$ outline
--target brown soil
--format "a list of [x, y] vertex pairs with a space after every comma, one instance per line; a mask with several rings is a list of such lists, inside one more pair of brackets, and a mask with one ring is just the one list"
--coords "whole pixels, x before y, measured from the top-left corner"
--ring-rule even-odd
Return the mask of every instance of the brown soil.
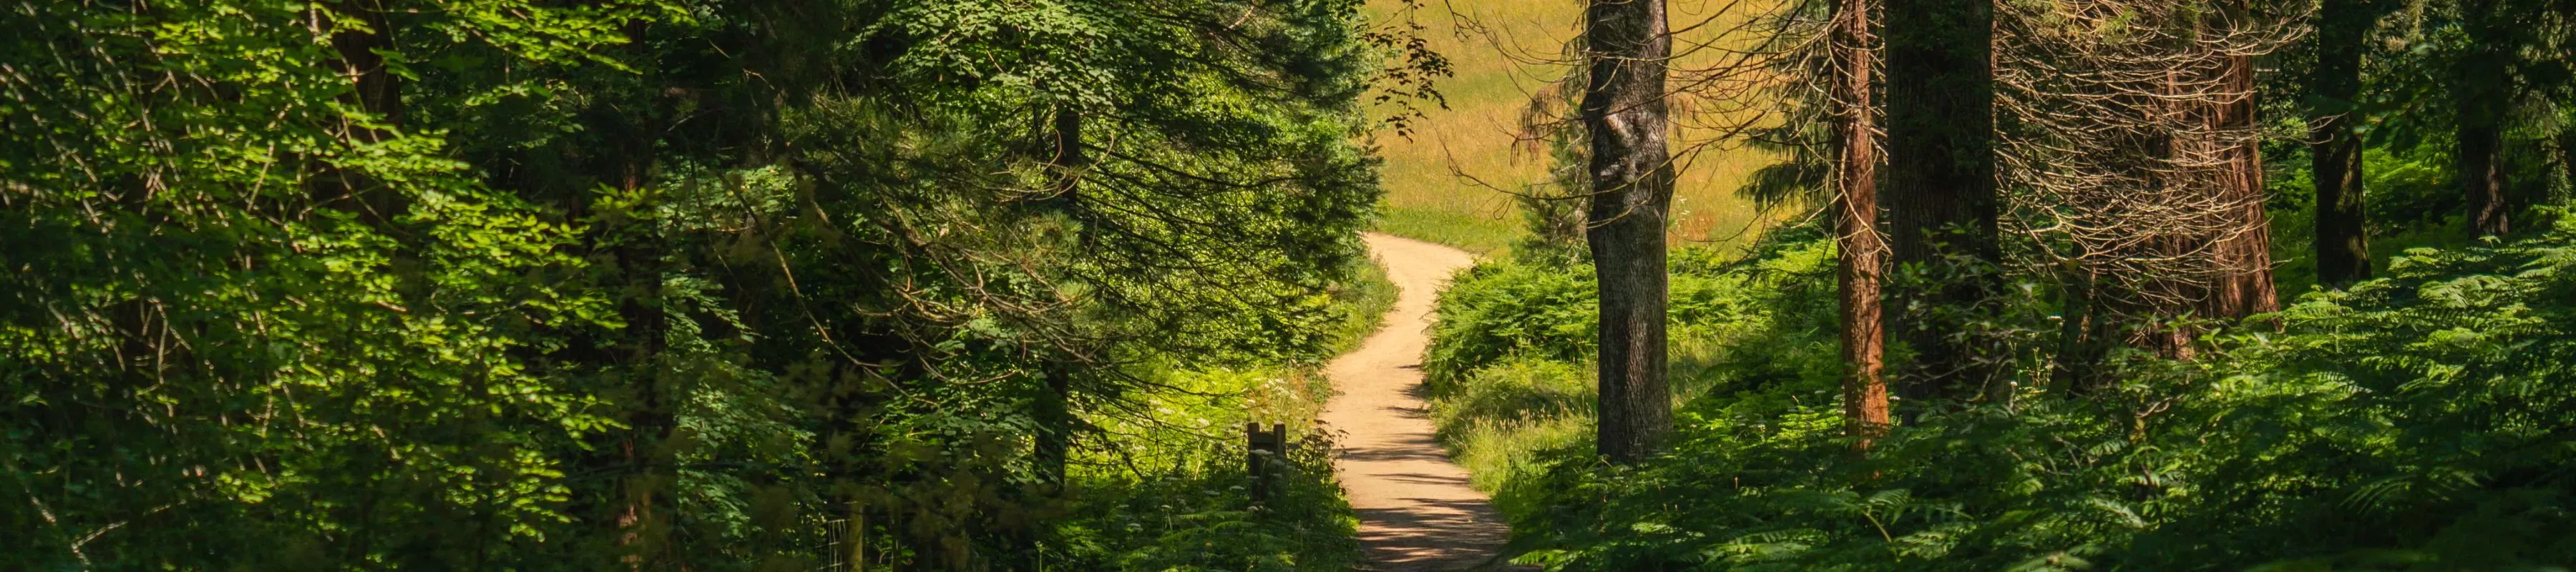
[[1420, 241], [1372, 233], [1363, 237], [1401, 294], [1381, 328], [1356, 349], [1330, 363], [1327, 370], [1337, 390], [1321, 417], [1330, 428], [1343, 433], [1334, 463], [1344, 489], [1361, 521], [1359, 535], [1374, 571], [1467, 571], [1489, 563], [1506, 539], [1508, 528], [1482, 493], [1470, 487], [1467, 472], [1452, 462], [1436, 438], [1422, 398], [1420, 360], [1427, 343], [1431, 311], [1438, 292], [1452, 274], [1474, 263], [1465, 251]]

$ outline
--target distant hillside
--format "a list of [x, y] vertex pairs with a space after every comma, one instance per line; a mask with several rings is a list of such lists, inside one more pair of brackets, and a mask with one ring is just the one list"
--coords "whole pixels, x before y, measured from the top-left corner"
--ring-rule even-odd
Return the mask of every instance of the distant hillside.
[[[1563, 45], [1580, 31], [1580, 0], [1426, 0], [1420, 9], [1406, 13], [1396, 0], [1371, 0], [1371, 15], [1383, 23], [1408, 16], [1423, 26], [1433, 49], [1452, 60], [1457, 75], [1437, 85], [1448, 101], [1448, 110], [1429, 109], [1427, 118], [1417, 121], [1410, 140], [1383, 133], [1376, 141], [1387, 161], [1383, 179], [1388, 192], [1382, 230], [1481, 252], [1496, 252], [1527, 233], [1512, 197], [1455, 175], [1460, 172], [1494, 186], [1515, 190], [1543, 182], [1549, 160], [1543, 147], [1514, 149], [1514, 134], [1533, 95], [1564, 75], [1567, 68], [1549, 61], [1563, 59]], [[1743, 177], [1771, 160], [1752, 150], [1706, 152], [1682, 169], [1674, 206], [1674, 239], [1728, 243], [1749, 238], [1758, 215], [1750, 203], [1733, 195]], [[1704, 18], [1705, 1], [1674, 0], [1670, 8], [1675, 25]]]

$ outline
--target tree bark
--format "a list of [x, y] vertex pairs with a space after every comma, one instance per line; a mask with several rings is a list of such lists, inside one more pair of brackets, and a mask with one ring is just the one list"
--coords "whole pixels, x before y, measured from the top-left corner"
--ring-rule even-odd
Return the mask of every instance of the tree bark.
[[1073, 418], [1070, 407], [1070, 374], [1062, 369], [1068, 366], [1058, 365], [1050, 368], [1044, 377], [1044, 392], [1035, 408], [1034, 417], [1038, 425], [1034, 453], [1041, 479], [1049, 486], [1060, 488], [1064, 482], [1073, 432]]
[[1586, 7], [1587, 85], [1579, 114], [1592, 144], [1588, 168], [1593, 177], [1587, 213], [1587, 239], [1594, 259], [1599, 288], [1599, 386], [1597, 409], [1597, 451], [1615, 462], [1634, 462], [1653, 454], [1670, 428], [1670, 399], [1666, 384], [1666, 311], [1667, 299], [1665, 230], [1673, 183], [1666, 133], [1668, 128], [1664, 88], [1670, 43], [1663, 0], [1591, 0]]
[[2377, 11], [2362, 0], [2324, 0], [2318, 13], [2317, 60], [2309, 88], [2312, 172], [2314, 176], [2314, 244], [2319, 284], [2340, 285], [2368, 279], [2372, 273], [2366, 228], [2366, 204], [2361, 140], [2357, 131], [2363, 45], [2377, 18]]
[[2235, 319], [2279, 310], [2272, 272], [2270, 229], [2256, 126], [2258, 111], [2252, 55], [2226, 56], [2219, 84], [2221, 99], [2212, 103], [2209, 128], [2218, 138], [2219, 171], [2213, 191], [2233, 210], [2226, 233], [2217, 236], [2211, 250], [2214, 279], [2202, 306], [2204, 316]]
[[1886, 115], [1888, 171], [1884, 196], [1893, 258], [1891, 267], [1924, 272], [1917, 276], [1930, 283], [1901, 282], [1889, 299], [1899, 310], [1889, 316], [1890, 326], [1915, 355], [1896, 392], [1907, 400], [1976, 396], [1994, 377], [1998, 367], [1958, 334], [1962, 331], [1956, 319], [1998, 289], [1998, 277], [1985, 266], [1999, 260], [1994, 136], [1993, 11], [1989, 0], [1906, 0], [1887, 3], [1884, 18], [1893, 23], [1883, 31], [1886, 60]]
[[1848, 371], [1842, 385], [1846, 433], [1856, 439], [1855, 447], [1866, 451], [1873, 439], [1885, 433], [1890, 421], [1888, 390], [1883, 379], [1883, 338], [1881, 283], [1887, 247], [1877, 227], [1878, 208], [1876, 181], [1877, 152], [1874, 131], [1872, 40], [1868, 0], [1840, 0], [1834, 55], [1838, 68], [1832, 105], [1839, 122], [1837, 137], [1841, 152], [1836, 160], [1838, 191], [1832, 209], [1837, 231], [1842, 354]]

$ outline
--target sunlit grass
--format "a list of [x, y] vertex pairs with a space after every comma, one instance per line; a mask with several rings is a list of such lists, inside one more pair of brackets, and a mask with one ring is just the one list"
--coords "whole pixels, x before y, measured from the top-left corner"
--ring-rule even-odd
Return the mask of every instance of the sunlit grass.
[[1377, 222], [1377, 230], [1403, 236], [1453, 246], [1486, 257], [1503, 255], [1510, 244], [1526, 236], [1526, 232], [1518, 226], [1519, 216], [1516, 212], [1506, 212], [1501, 215], [1511, 222], [1497, 223], [1476, 211], [1462, 207], [1457, 209], [1425, 208], [1404, 209], [1388, 208]]
[[[1429, 409], [1440, 439], [1453, 454], [1453, 459], [1470, 472], [1472, 486], [1491, 493], [1544, 471], [1548, 451], [1587, 447], [1594, 437], [1596, 389], [1595, 364], [1589, 360], [1576, 363], [1517, 356], [1478, 370], [1466, 380], [1434, 386]], [[1670, 379], [1676, 408], [1705, 393], [1708, 388], [1701, 381], [1726, 348], [1714, 340], [1683, 335], [1674, 339]]]
[[[1379, 230], [1483, 253], [1498, 252], [1528, 233], [1508, 191], [1522, 191], [1545, 182], [1549, 159], [1543, 146], [1515, 145], [1524, 113], [1533, 98], [1566, 73], [1561, 47], [1579, 32], [1581, 3], [1573, 0], [1499, 0], [1490, 2], [1432, 2], [1408, 15], [1426, 28], [1423, 33], [1431, 48], [1449, 58], [1457, 75], [1437, 84], [1448, 103], [1448, 109], [1426, 109], [1426, 117], [1414, 121], [1410, 139], [1380, 132], [1374, 139], [1387, 162], [1381, 179], [1387, 193]], [[1679, 167], [1670, 237], [1677, 243], [1740, 244], [1768, 219], [1734, 192], [1752, 171], [1773, 161], [1767, 154], [1720, 144], [1690, 154]], [[1671, 9], [1676, 24], [1701, 19], [1718, 4], [1701, 0], [1674, 0]], [[1407, 15], [1396, 0], [1372, 0], [1370, 14], [1382, 24]], [[1697, 148], [1715, 134], [1685, 127], [1674, 134], [1676, 150]], [[1675, 114], [1689, 113], [1689, 105], [1676, 105]]]
[[1430, 410], [1440, 438], [1452, 450], [1454, 459], [1471, 473], [1471, 485], [1488, 492], [1533, 472], [1542, 451], [1579, 445], [1591, 441], [1594, 422], [1592, 407], [1596, 396], [1588, 369], [1580, 364], [1536, 359], [1513, 359], [1477, 371], [1469, 380], [1434, 387]]

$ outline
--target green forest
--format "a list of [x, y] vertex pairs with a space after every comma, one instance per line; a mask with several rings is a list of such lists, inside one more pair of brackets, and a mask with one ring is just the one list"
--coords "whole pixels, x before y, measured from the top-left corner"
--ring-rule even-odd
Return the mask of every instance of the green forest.
[[1312, 365], [1370, 325], [1383, 301], [1355, 237], [1375, 204], [1374, 162], [1355, 135], [1380, 126], [1359, 108], [1370, 94], [1407, 94], [1401, 38], [1363, 24], [1355, 2], [989, 2], [219, 0], [207, 2], [14, 1], [0, 14], [0, 210], [8, 271], [0, 286], [0, 465], [10, 500], [0, 512], [0, 569], [30, 570], [812, 570], [851, 555], [898, 569], [1322, 569], [1351, 559], [1349, 520], [1323, 470], [1285, 485], [1271, 512], [1248, 511], [1229, 423], [1302, 420], [1318, 392]]
[[[0, 532], [0, 570], [1247, 571], [1437, 570], [2543, 571], [2576, 569], [2576, 59], [2576, 0], [1514, 0], [1572, 39], [1531, 44], [1465, 2], [1318, 0], [14, 0], [0, 15]], [[1516, 96], [1517, 124], [1484, 126], [1544, 178], [1529, 183], [1479, 181], [1421, 128], [1466, 132], [1442, 88], [1458, 70], [1545, 70], [1527, 86], [1475, 85], [1478, 109]], [[1404, 498], [1358, 466], [1411, 425], [1337, 422], [1350, 409], [1421, 426], [1412, 462], [1456, 472], [1472, 503]], [[1395, 401], [1352, 404], [1352, 355], [1401, 348]], [[1432, 281], [1390, 241], [1456, 253], [1465, 270]], [[1393, 205], [1382, 172], [1462, 180]], [[1474, 228], [1486, 215], [1428, 208], [1515, 204], [1521, 228]], [[1761, 211], [1681, 210], [1675, 197], [1729, 196]], [[1468, 515], [1407, 521], [1388, 501]], [[1754, 221], [1733, 240], [1711, 220]]]

